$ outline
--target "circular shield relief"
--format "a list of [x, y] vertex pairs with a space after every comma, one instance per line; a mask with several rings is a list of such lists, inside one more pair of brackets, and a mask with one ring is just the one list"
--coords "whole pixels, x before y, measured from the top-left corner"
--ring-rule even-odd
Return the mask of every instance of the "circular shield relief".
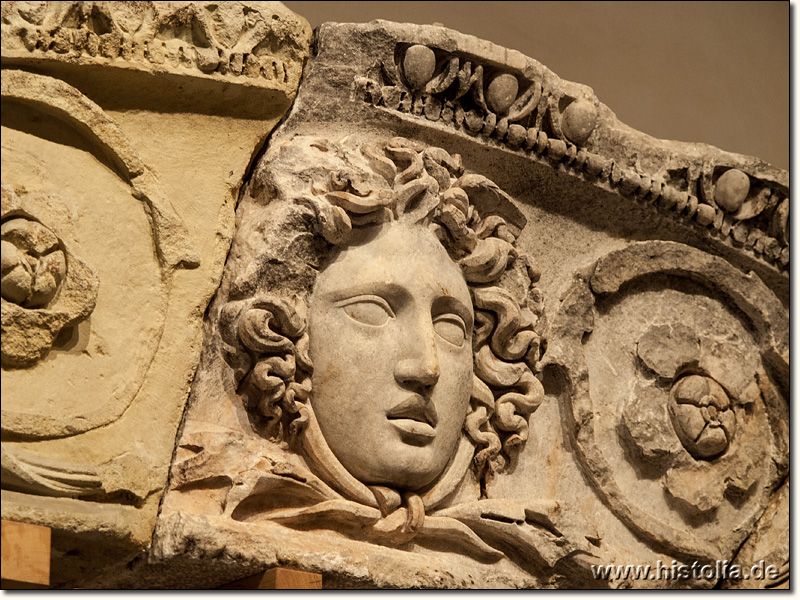
[[600, 258], [590, 276], [576, 280], [567, 294], [552, 327], [548, 364], [562, 372], [566, 385], [561, 399], [582, 469], [591, 478], [605, 503], [629, 528], [667, 552], [711, 561], [730, 557], [752, 529], [777, 485], [788, 473], [788, 319], [780, 302], [755, 275], [746, 275], [722, 259], [674, 242], [643, 242]]
[[194, 260], [183, 224], [174, 212], [153, 174], [143, 165], [114, 121], [86, 96], [60, 80], [11, 69], [3, 75], [2, 320], [3, 406], [2, 421], [4, 442], [66, 437], [100, 427], [118, 419], [130, 404], [140, 389], [159, 344], [168, 306], [172, 270], [179, 266], [191, 266]]

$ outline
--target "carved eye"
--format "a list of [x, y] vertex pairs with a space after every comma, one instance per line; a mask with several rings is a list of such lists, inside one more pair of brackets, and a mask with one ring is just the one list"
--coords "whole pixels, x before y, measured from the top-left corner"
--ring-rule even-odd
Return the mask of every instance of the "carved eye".
[[459, 316], [452, 314], [448, 314], [437, 317], [434, 321], [434, 329], [438, 335], [448, 342], [458, 347], [462, 346], [466, 338], [466, 326], [464, 322]]
[[390, 318], [395, 318], [395, 314], [387, 302], [382, 297], [371, 295], [365, 295], [348, 299], [338, 304], [350, 318], [360, 323], [372, 326], [380, 327], [386, 324]]

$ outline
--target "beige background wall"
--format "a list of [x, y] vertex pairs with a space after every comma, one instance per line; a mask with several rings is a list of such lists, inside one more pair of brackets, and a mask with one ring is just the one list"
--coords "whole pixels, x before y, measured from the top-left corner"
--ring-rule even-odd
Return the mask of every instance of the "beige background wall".
[[341, 2], [288, 1], [283, 4], [308, 19], [313, 28], [326, 21], [363, 22], [378, 19], [426, 24], [437, 23], [518, 50], [544, 64], [563, 78], [591, 86], [601, 101], [608, 105], [624, 123], [656, 137], [711, 144], [730, 151], [756, 156], [780, 168], [789, 169], [790, 61], [790, 4], [785, 1], [733, 2]]

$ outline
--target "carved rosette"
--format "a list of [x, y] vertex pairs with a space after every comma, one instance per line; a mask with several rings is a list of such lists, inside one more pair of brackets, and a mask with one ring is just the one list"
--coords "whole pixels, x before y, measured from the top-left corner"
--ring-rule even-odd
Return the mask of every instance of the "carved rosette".
[[637, 355], [641, 362], [641, 376], [623, 407], [622, 430], [632, 441], [643, 462], [663, 473], [662, 482], [666, 493], [673, 499], [678, 510], [688, 516], [710, 513], [718, 509], [726, 497], [748, 495], [763, 469], [766, 452], [761, 433], [755, 423], [765, 424], [761, 407], [762, 389], [770, 387], [766, 373], [758, 370], [747, 388], [737, 390], [731, 387], [733, 380], [714, 368], [720, 362], [742, 365], [746, 359], [734, 345], [712, 347], [703, 343], [692, 330], [679, 324], [653, 326], [637, 341]]
[[712, 561], [731, 557], [763, 511], [774, 489], [788, 473], [788, 325], [782, 305], [757, 277], [745, 275], [721, 259], [680, 244], [668, 242], [644, 242], [603, 257], [586, 275], [579, 276], [565, 297], [551, 331], [551, 344], [544, 362], [564, 376], [561, 399], [582, 468], [594, 482], [604, 501], [624, 523], [659, 549], [683, 557]]
[[22, 217], [11, 218], [4, 223], [1, 232], [5, 271], [2, 281], [3, 297], [16, 304], [31, 308], [43, 306], [52, 300], [59, 289], [66, 273], [66, 260], [63, 252], [59, 247], [59, 240], [55, 234], [39, 222]]
[[[89, 316], [95, 307], [99, 282], [93, 270], [69, 250], [62, 239], [50, 228], [43, 224], [29, 207], [30, 203], [16, 193], [11, 186], [3, 184], [2, 189], [2, 224], [0, 230], [2, 243], [2, 367], [29, 367], [45, 356], [62, 330], [75, 325]], [[58, 198], [51, 195], [48, 202], [59, 202]]]

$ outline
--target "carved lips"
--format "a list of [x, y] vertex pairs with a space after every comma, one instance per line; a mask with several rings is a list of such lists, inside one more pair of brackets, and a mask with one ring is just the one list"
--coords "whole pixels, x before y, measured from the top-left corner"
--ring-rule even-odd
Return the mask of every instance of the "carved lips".
[[432, 440], [435, 435], [435, 430], [438, 420], [434, 404], [429, 400], [418, 394], [414, 394], [387, 412], [387, 417], [393, 425], [403, 432], [426, 441]]
[[314, 367], [311, 403], [321, 431], [335, 457], [355, 478], [368, 485], [383, 485], [405, 490], [423, 489], [443, 473], [458, 444], [468, 410], [473, 384], [472, 349], [457, 321], [471, 322], [471, 296], [462, 272], [430, 229], [418, 224], [397, 223], [383, 227], [374, 238], [365, 243], [348, 246], [318, 276], [309, 309], [309, 355]]

